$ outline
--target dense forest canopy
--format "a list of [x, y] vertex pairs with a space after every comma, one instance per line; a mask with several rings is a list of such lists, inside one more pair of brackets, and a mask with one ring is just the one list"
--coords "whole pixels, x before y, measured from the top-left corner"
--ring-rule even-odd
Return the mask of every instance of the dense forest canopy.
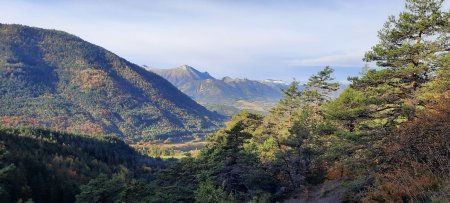
[[[207, 137], [208, 144], [196, 157], [186, 153], [186, 158], [165, 162], [140, 155], [117, 138], [109, 137], [88, 137], [47, 130], [24, 128], [0, 128], [0, 200], [6, 202], [28, 201], [41, 202], [215, 202], [377, 202], [450, 202], [450, 55], [449, 50], [450, 12], [443, 7], [444, 0], [406, 0], [406, 9], [397, 16], [391, 16], [379, 32], [379, 41], [366, 54], [364, 60], [369, 63], [377, 63], [377, 68], [364, 67], [359, 77], [348, 78], [351, 83], [336, 99], [331, 96], [340, 87], [333, 77], [334, 70], [329, 66], [312, 76], [305, 85], [295, 81], [283, 92], [283, 98], [266, 116], [248, 112], [242, 112], [232, 118], [223, 128]], [[34, 93], [25, 91], [21, 93], [25, 95]]]
[[137, 184], [136, 180], [148, 182], [154, 178], [156, 172], [167, 163], [161, 160], [149, 158], [138, 153], [132, 148], [118, 138], [112, 137], [78, 135], [36, 128], [8, 128], [0, 127], [0, 202], [19, 202], [29, 200], [36, 202], [75, 202], [75, 197], [80, 191], [80, 186], [99, 176], [115, 176], [125, 184]]

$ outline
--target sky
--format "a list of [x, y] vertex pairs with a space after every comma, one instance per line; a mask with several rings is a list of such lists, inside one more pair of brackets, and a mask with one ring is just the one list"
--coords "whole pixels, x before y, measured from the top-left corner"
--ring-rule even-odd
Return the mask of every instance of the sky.
[[214, 1], [186, 0], [61, 0], [0, 0], [0, 23], [19, 24], [66, 31], [82, 38], [87, 41], [103, 47], [136, 64], [159, 68], [171, 68], [186, 64], [194, 67], [201, 71], [207, 71], [216, 78], [227, 76], [254, 79], [278, 79], [290, 81], [294, 78], [298, 81], [306, 81], [309, 76], [328, 65], [336, 69], [335, 76], [338, 81], [345, 81], [348, 76], [356, 76], [364, 65], [362, 59], [365, 52], [378, 42], [377, 31], [382, 28], [389, 15], [396, 15], [404, 9], [404, 0], [299, 0], [295, 1], [281, 0], [218, 0]]

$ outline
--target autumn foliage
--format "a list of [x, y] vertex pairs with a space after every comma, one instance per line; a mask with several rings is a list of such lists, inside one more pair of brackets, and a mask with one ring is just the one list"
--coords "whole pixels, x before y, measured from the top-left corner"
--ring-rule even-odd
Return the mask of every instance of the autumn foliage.
[[[428, 200], [430, 197], [429, 189], [448, 183], [450, 174], [450, 104], [445, 96], [440, 100], [417, 114], [415, 119], [404, 123], [399, 127], [383, 146], [385, 155], [383, 162], [380, 166], [381, 171], [375, 175], [379, 185], [366, 197], [365, 201], [373, 200], [402, 201], [419, 201]], [[450, 92], [446, 92], [448, 97]]]

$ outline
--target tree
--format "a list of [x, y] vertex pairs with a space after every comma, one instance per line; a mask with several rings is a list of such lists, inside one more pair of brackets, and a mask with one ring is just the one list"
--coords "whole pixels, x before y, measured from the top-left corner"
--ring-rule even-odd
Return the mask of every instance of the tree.
[[199, 203], [209, 203], [213, 202], [220, 203], [231, 203], [236, 201], [231, 194], [229, 195], [225, 192], [223, 186], [217, 187], [213, 184], [211, 180], [207, 180], [209, 181], [201, 182], [198, 188], [195, 192], [195, 201]]
[[429, 82], [435, 75], [435, 71], [445, 67], [445, 59], [449, 50], [449, 12], [442, 10], [443, 0], [406, 0], [406, 11], [400, 13], [399, 17], [390, 16], [383, 29], [379, 31], [378, 35], [380, 40], [372, 49], [365, 54], [365, 62], [375, 62], [382, 70], [370, 70], [362, 78], [352, 78], [352, 87], [362, 91], [369, 97], [377, 98], [373, 104], [372, 114], [378, 117], [387, 117], [386, 126], [394, 126], [400, 117], [410, 118], [415, 110], [416, 106], [420, 104], [417, 99], [416, 90], [422, 87]]
[[301, 98], [302, 94], [299, 90], [299, 82], [295, 81], [293, 81], [286, 90], [282, 90], [283, 92], [283, 97], [280, 101], [277, 106], [271, 110], [271, 114], [277, 116], [277, 117], [282, 119], [283, 122], [287, 122], [285, 124], [287, 129], [291, 127], [293, 123], [293, 118], [295, 111], [297, 111], [302, 104]]
[[308, 82], [305, 85], [307, 90], [302, 91], [304, 99], [304, 101], [308, 103], [313, 104], [316, 115], [319, 111], [319, 106], [325, 101], [329, 100], [332, 92], [338, 91], [340, 85], [336, 82], [331, 82], [335, 79], [330, 76], [335, 71], [327, 65], [323, 70], [319, 71], [317, 74], [310, 77]]
[[[363, 201], [386, 201], [390, 202], [405, 201], [429, 201], [428, 194], [433, 187], [442, 188], [444, 193], [449, 190], [435, 184], [434, 180], [443, 179], [443, 184], [448, 183], [448, 173], [440, 171], [444, 176], [433, 176], [433, 170], [448, 165], [448, 132], [448, 114], [443, 112], [434, 114], [430, 113], [440, 111], [437, 106], [428, 104], [438, 102], [442, 95], [450, 89], [448, 81], [449, 53], [449, 12], [442, 9], [443, 0], [406, 0], [406, 11], [402, 12], [398, 18], [391, 16], [379, 32], [380, 42], [367, 52], [364, 59], [367, 62], [375, 62], [381, 68], [365, 71], [360, 78], [350, 78], [354, 95], [347, 99], [349, 91], [330, 104], [328, 115], [347, 125], [359, 126], [355, 132], [349, 133], [352, 143], [365, 147], [351, 151], [353, 159], [370, 167], [363, 170], [366, 174], [359, 187], [371, 187], [376, 188], [368, 193]], [[423, 116], [423, 112], [427, 112], [428, 116]]]
[[273, 194], [278, 190], [278, 185], [273, 177], [267, 172], [254, 152], [246, 147], [252, 142], [253, 136], [251, 132], [256, 128], [255, 124], [260, 123], [261, 116], [244, 112], [243, 115], [239, 115], [234, 118], [228, 123], [226, 128], [221, 130], [207, 139], [213, 144], [207, 147], [201, 154], [199, 158], [201, 162], [207, 163], [204, 167], [209, 169], [203, 172], [203, 176], [207, 176], [202, 181], [207, 181], [209, 176], [216, 186], [220, 186], [228, 195], [233, 194], [237, 201], [248, 201], [264, 194]]
[[371, 103], [370, 98], [365, 97], [363, 92], [356, 90], [352, 88], [347, 88], [340, 94], [338, 98], [324, 105], [325, 118], [336, 121], [349, 131], [354, 132], [357, 124], [362, 120], [369, 118], [369, 108], [367, 105]]
[[198, 160], [190, 156], [186, 157], [170, 165], [166, 168], [161, 170], [158, 175], [155, 181], [155, 196], [156, 202], [194, 202], [194, 192], [198, 186], [198, 182], [197, 177], [204, 169], [205, 164]]
[[301, 140], [295, 140], [295, 132], [291, 130], [298, 127], [298, 122], [296, 122], [300, 109], [303, 105], [302, 98], [302, 93], [299, 89], [299, 84], [297, 81], [293, 81], [287, 89], [282, 91], [284, 96], [276, 107], [272, 109], [269, 115], [264, 120], [261, 132], [264, 132], [260, 135], [264, 140], [260, 145], [260, 156], [265, 160], [268, 165], [270, 170], [278, 180], [283, 185], [289, 186], [290, 188], [295, 189], [303, 179], [303, 176], [297, 170], [299, 166], [293, 160], [299, 160], [293, 156], [298, 154], [298, 150], [300, 150], [298, 144]]
[[125, 183], [121, 178], [117, 177], [110, 178], [104, 174], [102, 174], [97, 177], [93, 179], [87, 184], [81, 187], [81, 193], [76, 196], [76, 202], [81, 203], [108, 203], [117, 202], [120, 198], [120, 194], [125, 188]]
[[449, 12], [442, 11], [442, 5], [445, 0], [406, 0], [406, 10], [400, 14], [398, 19], [391, 15], [385, 24], [383, 29], [379, 31], [378, 36], [380, 40], [379, 44], [375, 45], [372, 50], [366, 53], [364, 60], [368, 62], [375, 61], [378, 66], [391, 68], [397, 70], [402, 70], [403, 82], [411, 84], [409, 88], [414, 89], [418, 87], [421, 83], [429, 81], [429, 72], [440, 68], [442, 64], [436, 63], [436, 59], [442, 56], [443, 52], [449, 51], [449, 38], [448, 34], [449, 18]]
[[152, 188], [150, 184], [140, 181], [134, 181], [129, 184], [127, 184], [126, 188], [121, 192], [120, 197], [120, 201], [123, 202], [130, 203], [134, 203], [151, 202], [151, 200], [154, 196], [153, 188]]
[[4, 158], [8, 153], [8, 152], [5, 148], [4, 144], [0, 141], [0, 202], [11, 202], [13, 201], [11, 197], [11, 196], [15, 196], [17, 194], [9, 194], [13, 191], [11, 187], [13, 182], [16, 182], [13, 180], [11, 180], [11, 174], [15, 173], [16, 167], [14, 164], [9, 164], [5, 163]]
[[262, 141], [259, 141], [259, 156], [282, 185], [286, 186], [290, 190], [294, 190], [300, 186], [305, 184], [305, 176], [311, 171], [311, 165], [312, 151], [308, 142], [314, 135], [321, 134], [319, 126], [322, 126], [323, 118], [320, 106], [331, 98], [331, 93], [335, 91], [339, 88], [339, 83], [333, 82], [334, 78], [330, 77], [334, 70], [327, 66], [325, 69], [310, 77], [305, 90], [299, 90], [299, 83], [295, 81], [283, 92], [284, 96], [276, 107], [272, 109], [269, 115], [265, 117], [263, 123], [258, 130], [258, 134]]

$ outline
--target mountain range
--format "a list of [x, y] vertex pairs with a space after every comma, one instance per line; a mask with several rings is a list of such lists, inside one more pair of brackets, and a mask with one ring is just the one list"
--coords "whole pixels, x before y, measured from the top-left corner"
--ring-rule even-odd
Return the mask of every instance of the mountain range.
[[220, 79], [213, 78], [208, 72], [202, 72], [188, 65], [183, 65], [177, 68], [167, 69], [146, 68], [149, 70], [160, 75], [169, 81], [183, 92], [201, 104], [214, 111], [227, 115], [232, 115], [242, 110], [248, 110], [260, 112], [264, 112], [278, 102], [282, 95], [282, 89], [287, 87], [287, 84], [282, 81], [274, 80], [266, 80], [260, 81], [227, 77]]
[[224, 117], [203, 107], [181, 92], [164, 78], [126, 60], [103, 48], [87, 42], [76, 36], [60, 31], [37, 28], [19, 25], [12, 25], [0, 24], [0, 125], [7, 126], [18, 126], [29, 125], [45, 127], [79, 133], [116, 135], [130, 142], [173, 136], [178, 136], [212, 130], [222, 125]]

